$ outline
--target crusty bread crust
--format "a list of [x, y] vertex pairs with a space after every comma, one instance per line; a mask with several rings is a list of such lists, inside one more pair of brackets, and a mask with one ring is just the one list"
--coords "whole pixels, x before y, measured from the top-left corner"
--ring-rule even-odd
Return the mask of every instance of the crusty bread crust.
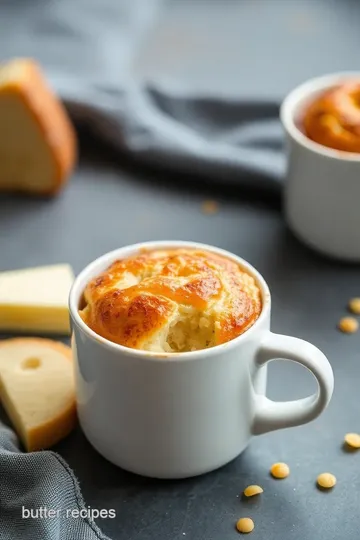
[[154, 250], [127, 259], [116, 261], [100, 275], [94, 278], [87, 286], [84, 292], [85, 307], [80, 312], [82, 319], [94, 331], [106, 339], [128, 347], [152, 351], [167, 352], [183, 352], [214, 346], [231, 340], [243, 333], [255, 322], [261, 311], [262, 303], [260, 290], [252, 276], [235, 262], [227, 258], [205, 251], [189, 249], [176, 249], [174, 250]]
[[[21, 76], [11, 81], [7, 81], [5, 91], [9, 93], [16, 93], [36, 122], [52, 155], [54, 166], [54, 174], [51, 185], [42, 191], [36, 190], [36, 194], [51, 195], [57, 194], [66, 183], [75, 165], [77, 158], [77, 140], [74, 128], [63, 105], [56, 96], [48, 84], [37, 62], [31, 59], [12, 60], [19, 63]], [[26, 187], [22, 186], [20, 191], [26, 191]], [[29, 193], [34, 192], [29, 188]]]
[[315, 99], [304, 112], [303, 124], [306, 135], [312, 140], [327, 147], [337, 150], [358, 153], [360, 152], [360, 82], [348, 82], [327, 90]]

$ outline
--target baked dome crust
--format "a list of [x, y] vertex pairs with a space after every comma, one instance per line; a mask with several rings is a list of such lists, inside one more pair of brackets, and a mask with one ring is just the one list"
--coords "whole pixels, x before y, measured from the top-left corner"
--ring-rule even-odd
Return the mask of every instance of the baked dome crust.
[[212, 347], [231, 340], [245, 332], [259, 317], [262, 307], [260, 290], [253, 276], [234, 261], [211, 252], [193, 249], [168, 249], [142, 252], [135, 256], [116, 261], [88, 284], [84, 292], [84, 306], [80, 311], [81, 318], [94, 332], [115, 343], [132, 348], [158, 352], [184, 352]]
[[303, 122], [305, 133], [310, 139], [324, 146], [342, 151], [360, 153], [360, 82], [348, 82], [330, 89], [321, 94], [305, 111]]

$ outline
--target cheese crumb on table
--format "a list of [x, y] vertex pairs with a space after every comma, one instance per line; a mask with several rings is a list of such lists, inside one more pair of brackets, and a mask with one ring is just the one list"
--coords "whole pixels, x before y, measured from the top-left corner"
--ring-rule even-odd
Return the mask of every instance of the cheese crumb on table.
[[357, 315], [360, 315], [360, 298], [358, 297], [351, 299], [348, 304], [348, 307], [351, 312]]
[[321, 473], [317, 478], [317, 483], [320, 488], [326, 489], [330, 489], [334, 487], [336, 483], [336, 478], [333, 474], [329, 473]]
[[346, 443], [349, 447], [357, 449], [360, 448], [360, 435], [356, 433], [349, 433], [347, 434], [346, 434], [344, 439]]
[[208, 214], [215, 214], [218, 210], [218, 204], [216, 201], [212, 200], [205, 200], [202, 205], [202, 209], [203, 213]]
[[279, 462], [274, 464], [273, 464], [270, 470], [271, 475], [275, 478], [278, 479], [283, 479], [289, 476], [290, 472], [289, 466], [285, 463]]
[[256, 485], [250, 485], [243, 492], [246, 497], [250, 497], [263, 493], [263, 489], [260, 486]]
[[338, 322], [338, 327], [342, 332], [347, 333], [354, 333], [358, 330], [359, 326], [358, 322], [355, 318], [351, 317], [344, 317]]
[[252, 519], [250, 518], [241, 518], [237, 521], [236, 525], [236, 529], [241, 533], [246, 534], [252, 532], [254, 528], [254, 523]]

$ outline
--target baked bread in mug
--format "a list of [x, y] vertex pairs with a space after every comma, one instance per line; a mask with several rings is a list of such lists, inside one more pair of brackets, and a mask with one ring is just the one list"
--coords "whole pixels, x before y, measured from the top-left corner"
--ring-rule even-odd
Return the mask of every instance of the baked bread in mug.
[[211, 252], [192, 249], [168, 249], [142, 252], [135, 256], [116, 261], [100, 275], [91, 280], [84, 292], [84, 301], [79, 312], [83, 321], [97, 334], [115, 343], [132, 348], [155, 352], [176, 353], [209, 348], [234, 339], [252, 326], [259, 316], [262, 308], [261, 292], [253, 276], [234, 261]]
[[305, 112], [303, 122], [306, 135], [312, 140], [327, 147], [338, 150], [356, 153], [360, 153], [360, 82], [347, 82], [329, 89], [323, 93], [315, 100], [310, 105]]

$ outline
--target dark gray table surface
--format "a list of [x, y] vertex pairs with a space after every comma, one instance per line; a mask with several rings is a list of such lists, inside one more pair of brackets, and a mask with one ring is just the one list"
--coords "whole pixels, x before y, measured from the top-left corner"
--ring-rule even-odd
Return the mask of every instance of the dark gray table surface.
[[[230, 540], [238, 537], [233, 525], [240, 516], [251, 516], [257, 524], [252, 539], [358, 540], [360, 491], [359, 455], [342, 451], [342, 438], [347, 431], [360, 431], [358, 380], [360, 374], [359, 335], [345, 336], [336, 330], [337, 321], [346, 311], [347, 299], [360, 294], [359, 267], [345, 265], [320, 258], [299, 243], [286, 231], [278, 205], [271, 202], [250, 200], [242, 193], [228, 195], [206, 192], [201, 186], [191, 192], [187, 186], [170, 187], [166, 178], [151, 172], [138, 172], [127, 166], [107, 165], [106, 155], [99, 162], [83, 159], [69, 186], [60, 197], [49, 201], [4, 196], [0, 198], [0, 236], [1, 270], [44, 264], [69, 262], [77, 273], [94, 258], [107, 251], [126, 244], [153, 239], [182, 239], [199, 241], [220, 246], [246, 258], [261, 271], [269, 283], [273, 297], [272, 330], [312, 341], [327, 354], [335, 371], [336, 387], [331, 405], [321, 418], [309, 425], [255, 438], [243, 455], [223, 469], [202, 477], [181, 481], [154, 481], [129, 474], [113, 466], [96, 453], [78, 429], [56, 448], [74, 469], [80, 481], [87, 505], [99, 509], [116, 509], [116, 519], [97, 520], [100, 526], [113, 540], [144, 540], [158, 538], [162, 540]], [[270, 367], [269, 396], [278, 399], [296, 398], [312, 392], [316, 385], [306, 371], [290, 363], [276, 362]], [[314, 485], [317, 474], [328, 470], [337, 476], [338, 484], [331, 493], [319, 492]], [[274, 461], [286, 461], [291, 468], [291, 476], [282, 482], [269, 478], [268, 469]], [[264, 494], [255, 500], [243, 501], [240, 495], [244, 487], [251, 483], [258, 483], [264, 487]], [[219, 202], [219, 213], [210, 216], [201, 212], [201, 201], [212, 196]]]

